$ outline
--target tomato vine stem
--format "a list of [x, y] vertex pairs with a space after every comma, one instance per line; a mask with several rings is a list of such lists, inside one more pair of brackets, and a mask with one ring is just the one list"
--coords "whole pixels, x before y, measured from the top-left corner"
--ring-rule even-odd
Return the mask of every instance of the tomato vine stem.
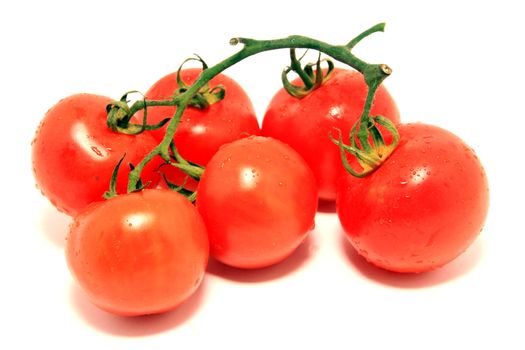
[[[149, 100], [145, 99], [137, 101], [129, 108], [128, 113], [132, 115], [142, 109], [155, 106], [177, 106], [176, 112], [168, 124], [164, 138], [129, 174], [128, 192], [135, 191], [140, 180], [140, 174], [146, 164], [156, 156], [161, 156], [166, 162], [173, 163], [170, 158], [170, 151], [176, 151], [172, 141], [178, 125], [185, 110], [188, 106], [194, 95], [214, 77], [228, 68], [249, 57], [262, 52], [281, 49], [313, 49], [325, 54], [355, 69], [364, 75], [365, 81], [368, 86], [368, 94], [362, 114], [358, 135], [361, 144], [366, 152], [370, 152], [370, 144], [368, 140], [370, 124], [374, 122], [369, 114], [375, 92], [385, 78], [390, 75], [391, 69], [385, 64], [370, 64], [355, 56], [351, 51], [353, 47], [370, 34], [384, 30], [385, 24], [380, 23], [364, 31], [345, 45], [333, 45], [306, 36], [294, 35], [285, 38], [270, 40], [261, 40], [239, 37], [230, 39], [230, 45], [244, 45], [240, 50], [213, 66], [204, 69], [196, 81], [181, 94], [166, 100]], [[184, 161], [180, 155], [175, 152], [179, 159], [177, 165], [185, 171], [194, 171], [194, 175], [202, 173], [202, 167], [192, 169], [196, 166]], [[351, 146], [343, 146], [342, 141], [338, 144], [343, 150]]]

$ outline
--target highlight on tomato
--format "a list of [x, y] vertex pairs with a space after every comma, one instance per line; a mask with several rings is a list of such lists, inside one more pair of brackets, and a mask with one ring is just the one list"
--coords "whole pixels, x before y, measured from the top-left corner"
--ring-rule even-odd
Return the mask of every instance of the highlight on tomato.
[[83, 210], [74, 219], [67, 238], [66, 256], [69, 269], [89, 299], [99, 308], [118, 315], [131, 316], [160, 313], [174, 309], [192, 295], [198, 288], [203, 278], [208, 259], [209, 246], [205, 226], [195, 207], [184, 196], [169, 190], [156, 190], [150, 189], [129, 194], [119, 195], [103, 202], [94, 203]]
[[[152, 136], [145, 133], [138, 135], [126, 135], [112, 131], [106, 124], [107, 117], [106, 106], [113, 101], [108, 97], [86, 93], [69, 96], [61, 100], [46, 113], [37, 130], [32, 145], [32, 164], [34, 176], [38, 187], [57, 209], [73, 217], [90, 203], [103, 200], [104, 193], [108, 190], [112, 173], [121, 158], [125, 155], [124, 162], [136, 164], [158, 144]], [[143, 184], [153, 188], [159, 182], [160, 176], [155, 170], [163, 161], [159, 158], [149, 163], [142, 173]], [[126, 193], [127, 178], [129, 171], [128, 166], [122, 166], [118, 172], [117, 193]]]
[[[289, 93], [284, 87], [277, 92], [268, 105], [262, 124], [262, 135], [278, 139], [288, 144], [302, 156], [313, 171], [317, 181], [320, 199], [333, 202], [336, 198], [337, 179], [343, 171], [339, 150], [330, 140], [329, 135], [335, 129], [340, 130], [343, 135], [349, 135], [352, 127], [361, 117], [368, 91], [368, 87], [361, 73], [357, 71], [340, 68], [334, 68], [318, 87], [296, 97]], [[371, 117], [379, 115], [387, 118], [395, 124], [400, 122], [399, 112], [394, 100], [382, 84], [376, 92], [370, 112]], [[291, 85], [295, 86], [305, 85], [298, 77]]]
[[258, 268], [273, 265], [288, 257], [302, 242], [313, 227], [318, 200], [315, 179], [310, 169], [302, 158], [290, 146], [271, 138], [251, 136], [225, 145], [215, 154], [208, 164], [198, 186], [196, 204], [206, 226], [210, 242], [210, 255], [225, 264], [240, 268]]
[[360, 179], [347, 173], [343, 174], [339, 183], [336, 204], [338, 217], [350, 242], [360, 255], [373, 264], [385, 269], [398, 272], [424, 272], [443, 266], [456, 258], [472, 244], [482, 229], [488, 212], [489, 194], [487, 178], [481, 163], [472, 149], [453, 133], [438, 127], [420, 123], [398, 125], [400, 142], [389, 158], [370, 174]]

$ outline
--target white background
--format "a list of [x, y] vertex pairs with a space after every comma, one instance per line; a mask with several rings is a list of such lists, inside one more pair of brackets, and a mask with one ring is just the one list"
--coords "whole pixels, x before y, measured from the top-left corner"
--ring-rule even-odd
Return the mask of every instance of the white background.
[[[386, 349], [525, 348], [523, 320], [525, 315], [523, 197], [523, 88], [524, 68], [522, 11], [508, 1], [472, 2], [446, 1], [405, 3], [394, 1], [377, 2], [325, 1], [279, 2], [221, 1], [4, 1], [0, 7], [0, 55], [2, 190], [0, 250], [0, 317], [2, 321], [0, 343], [2, 349], [66, 348], [77, 349], [190, 349], [194, 348], [259, 349], [279, 348]], [[367, 61], [388, 63], [395, 73], [384, 82], [396, 100], [404, 121], [423, 121], [449, 128], [476, 149], [488, 173], [491, 191], [491, 207], [484, 232], [464, 255], [440, 270], [422, 275], [400, 275], [378, 270], [357, 257], [344, 239], [335, 213], [318, 213], [316, 229], [292, 257], [276, 267], [251, 272], [238, 271], [213, 263], [198, 293], [175, 312], [153, 317], [119, 318], [99, 310], [90, 304], [70, 278], [63, 252], [69, 218], [57, 212], [35, 188], [30, 165], [30, 143], [41, 116], [60, 98], [79, 92], [91, 92], [118, 98], [123, 92], [134, 89], [145, 91], [155, 80], [176, 69], [183, 59], [197, 52], [212, 65], [236, 51], [227, 43], [231, 37], [276, 38], [298, 33], [333, 43], [345, 43], [363, 30], [381, 21], [387, 22], [386, 33], [376, 33], [358, 46], [354, 52]], [[280, 87], [280, 70], [288, 63], [286, 51], [261, 54], [226, 71], [250, 93], [260, 118], [272, 94]]]

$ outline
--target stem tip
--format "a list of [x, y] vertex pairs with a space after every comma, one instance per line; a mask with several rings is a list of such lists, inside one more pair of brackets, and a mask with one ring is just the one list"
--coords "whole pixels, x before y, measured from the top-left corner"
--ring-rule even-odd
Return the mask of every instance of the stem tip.
[[390, 75], [392, 73], [392, 69], [387, 65], [385, 64], [381, 64], [380, 67], [383, 73], [387, 75]]

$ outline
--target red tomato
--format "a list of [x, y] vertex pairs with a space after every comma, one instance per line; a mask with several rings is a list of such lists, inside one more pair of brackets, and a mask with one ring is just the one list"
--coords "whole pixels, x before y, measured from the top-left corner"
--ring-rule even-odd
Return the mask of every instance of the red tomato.
[[339, 184], [337, 199], [337, 212], [343, 227], [351, 243], [362, 256], [379, 267], [398, 272], [423, 272], [442, 266], [460, 255], [475, 240], [482, 228], [488, 211], [489, 196], [487, 179], [483, 167], [473, 151], [460, 138], [441, 128], [423, 124], [406, 124], [398, 127], [401, 138], [400, 143], [389, 159], [374, 172], [362, 179], [355, 178], [348, 174], [343, 175]]
[[285, 259], [303, 241], [309, 230], [313, 228], [315, 214], [317, 207], [317, 191], [314, 176], [304, 161], [293, 149], [281, 142], [270, 138], [252, 136], [223, 146], [209, 162], [199, 184], [196, 203], [206, 225], [210, 241], [210, 254], [220, 261], [231, 266], [243, 268], [257, 268], [271, 265]]
[[[279, 90], [270, 103], [265, 114], [262, 125], [262, 135], [276, 138], [288, 144], [298, 152], [306, 161], [314, 173], [318, 184], [320, 199], [331, 201], [335, 200], [336, 194], [337, 179], [343, 169], [338, 148], [331, 141], [328, 135], [336, 128], [340, 129], [343, 135], [349, 135], [351, 128], [361, 116], [368, 89], [360, 72], [335, 68], [330, 78], [321, 86], [302, 99], [294, 98], [283, 89]], [[381, 86], [377, 91], [371, 111], [372, 116], [381, 115], [386, 117], [395, 123], [399, 123], [399, 113], [395, 103], [385, 88]], [[299, 80], [295, 80], [294, 84], [299, 85]]]
[[69, 268], [73, 275], [92, 302], [106, 311], [120, 315], [129, 316], [159, 313], [173, 309], [193, 294], [202, 280], [207, 263], [209, 246], [204, 224], [195, 207], [180, 194], [166, 190], [146, 190], [118, 196], [108, 200], [90, 205], [77, 216], [71, 226], [67, 241], [66, 255]]
[[[174, 137], [175, 144], [182, 157], [191, 162], [205, 166], [221, 145], [249, 135], [258, 135], [260, 130], [253, 106], [248, 96], [241, 87], [232, 79], [223, 74], [219, 74], [208, 83], [210, 87], [221, 85], [225, 88], [225, 98], [221, 101], [215, 103], [204, 109], [190, 107], [185, 110]], [[176, 73], [171, 73], [157, 81], [145, 94], [147, 98], [157, 100], [170, 98], [178, 88], [176, 77]], [[155, 124], [168, 117], [173, 117], [177, 107], [151, 107], [147, 109], [148, 123]], [[181, 70], [181, 78], [185, 84], [191, 85], [203, 70], [195, 68]], [[181, 173], [173, 167], [165, 170], [173, 182], [180, 184]], [[165, 127], [152, 132], [158, 141], [161, 141], [165, 133]], [[143, 115], [139, 113], [137, 117], [141, 119]], [[196, 187], [194, 183], [189, 187]]]
[[[112, 101], [109, 97], [89, 94], [76, 94], [61, 100], [47, 112], [38, 129], [32, 144], [32, 164], [37, 185], [45, 196], [61, 211], [72, 216], [92, 202], [102, 200], [104, 192], [108, 190], [112, 173], [119, 160], [125, 154], [124, 164], [119, 169], [117, 187], [118, 193], [125, 193], [127, 187], [128, 163], [136, 164], [158, 144], [151, 135], [143, 134], [133, 136], [121, 134], [111, 131], [106, 124], [106, 105]], [[160, 158], [149, 163], [142, 173], [143, 184], [151, 181], [151, 187], [158, 183], [159, 175], [153, 170], [163, 162]]]

